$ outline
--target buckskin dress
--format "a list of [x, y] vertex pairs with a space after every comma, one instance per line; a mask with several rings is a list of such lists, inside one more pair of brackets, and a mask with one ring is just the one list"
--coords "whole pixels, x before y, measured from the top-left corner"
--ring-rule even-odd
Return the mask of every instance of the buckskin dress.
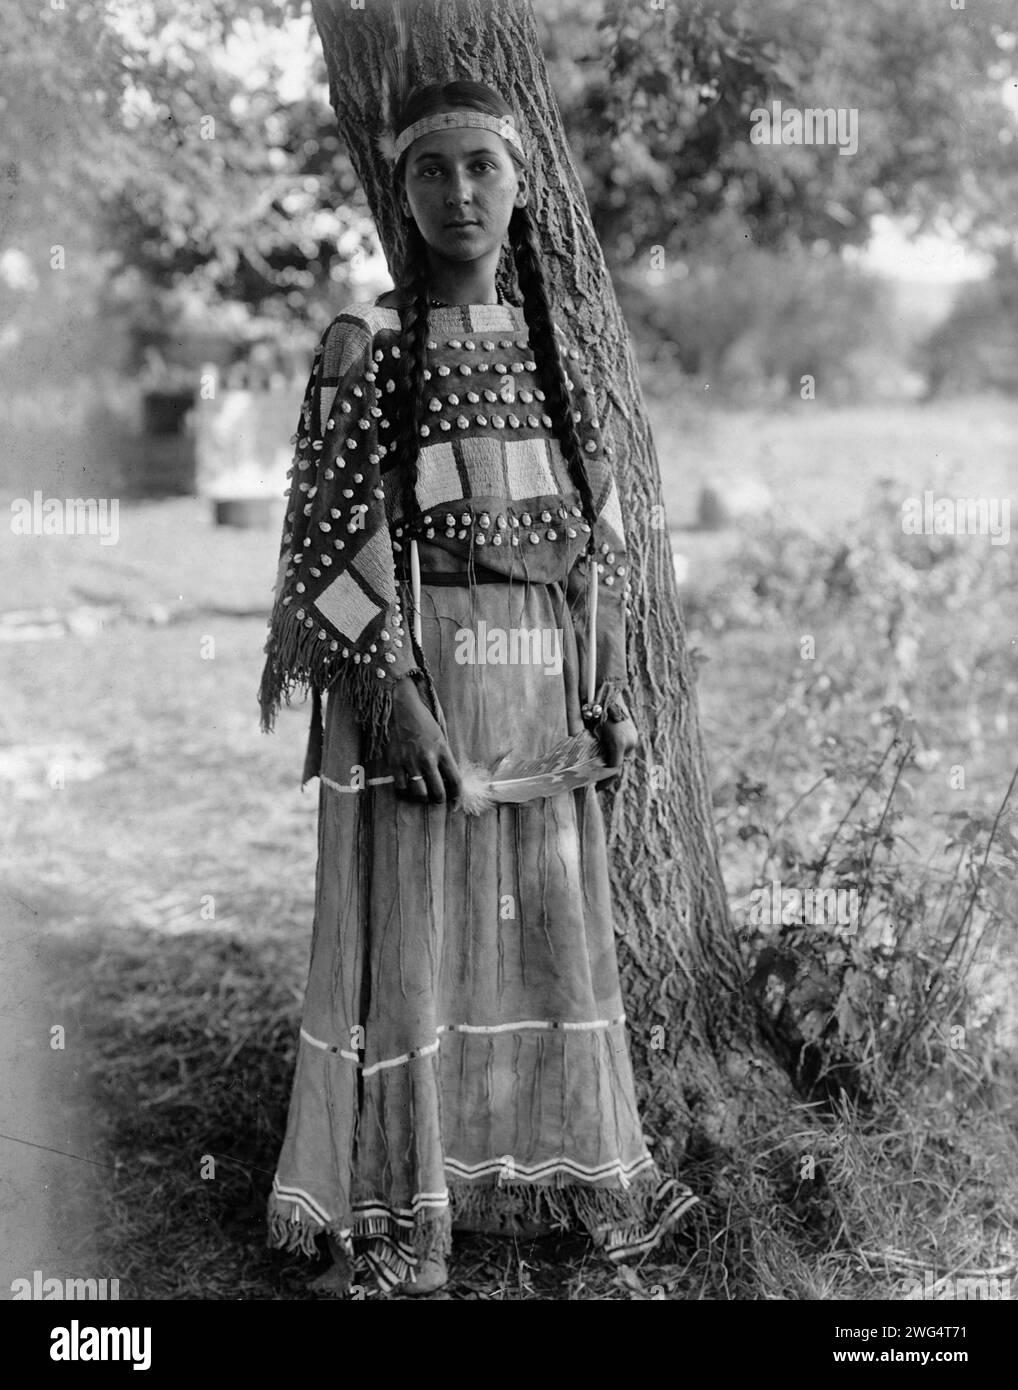
[[[428, 322], [428, 408], [420, 439], [417, 514], [404, 518], [397, 477], [385, 467], [394, 442], [386, 408], [398, 383], [400, 312], [374, 304], [353, 304], [323, 334], [303, 404], [262, 693], [268, 712], [297, 685], [316, 695], [305, 777], [320, 776], [318, 868], [310, 964], [287, 1127], [269, 1201], [269, 1243], [313, 1253], [316, 1235], [328, 1231], [386, 1287], [412, 1277], [422, 1256], [448, 1250], [451, 1220], [513, 1212], [584, 1230], [617, 1261], [648, 1250], [695, 1198], [657, 1170], [640, 1127], [619, 985], [604, 823], [594, 787], [468, 815], [445, 804], [414, 805], [396, 797], [384, 757], [385, 690], [409, 672], [442, 716], [454, 758], [488, 766], [503, 751], [538, 753], [580, 729], [588, 628], [585, 548], [589, 534], [545, 405], [522, 308], [509, 304], [433, 308]], [[628, 565], [619, 498], [578, 351], [556, 324], [596, 505], [599, 591], [596, 649], [598, 698], [626, 688], [625, 619]], [[420, 653], [411, 640], [411, 592], [406, 573], [410, 537], [417, 539], [422, 572]], [[368, 541], [359, 508], [376, 521]], [[323, 730], [320, 696], [328, 689]]]

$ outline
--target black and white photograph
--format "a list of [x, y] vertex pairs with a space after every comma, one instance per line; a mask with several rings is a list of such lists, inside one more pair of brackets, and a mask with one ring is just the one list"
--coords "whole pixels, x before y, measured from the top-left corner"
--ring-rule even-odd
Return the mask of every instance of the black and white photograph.
[[[843, 1361], [981, 1366], [1018, 1293], [1018, 578], [1010, 511], [1018, 480], [1018, 0], [0, 0], [0, 1295], [32, 1361], [168, 1374], [213, 1303], [650, 1302], [713, 1304], [670, 1323], [682, 1338], [711, 1329], [712, 1365], [759, 1370], [752, 1330], [768, 1327], [788, 1369], [825, 1371]], [[282, 1311], [243, 1325], [243, 1357], [303, 1327]]]

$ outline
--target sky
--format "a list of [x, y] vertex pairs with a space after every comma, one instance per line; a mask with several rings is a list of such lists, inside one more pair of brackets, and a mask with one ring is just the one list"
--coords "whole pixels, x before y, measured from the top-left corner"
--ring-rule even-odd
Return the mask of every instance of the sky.
[[989, 258], [973, 253], [958, 238], [947, 235], [926, 235], [912, 239], [908, 234], [908, 222], [879, 215], [873, 219], [871, 241], [854, 258], [861, 267], [879, 275], [938, 285], [956, 283], [984, 277], [992, 269]]

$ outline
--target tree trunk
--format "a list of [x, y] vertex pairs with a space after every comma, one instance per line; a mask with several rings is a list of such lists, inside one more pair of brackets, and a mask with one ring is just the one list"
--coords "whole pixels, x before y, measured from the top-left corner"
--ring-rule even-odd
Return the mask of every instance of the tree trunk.
[[[404, 0], [410, 81], [436, 82], [465, 76], [491, 84], [514, 105], [533, 152], [531, 170], [532, 208], [541, 236], [552, 301], [583, 351], [606, 437], [611, 440], [628, 541], [634, 594], [629, 633], [629, 669], [640, 748], [619, 792], [605, 794], [620, 963], [645, 1126], [663, 1165], [677, 1171], [693, 1153], [729, 1148], [749, 1109], [769, 1111], [785, 1088], [760, 1044], [722, 878], [696, 703], [694, 666], [687, 651], [661, 497], [660, 473], [630, 342], [549, 83], [529, 0]], [[375, 143], [382, 129], [380, 74], [396, 40], [393, 0], [368, 0], [362, 9], [345, 1], [314, 0], [313, 12], [324, 49], [338, 126], [365, 189], [389, 265], [399, 265], [401, 232], [389, 171]], [[514, 288], [505, 257], [500, 277], [503, 288]]]

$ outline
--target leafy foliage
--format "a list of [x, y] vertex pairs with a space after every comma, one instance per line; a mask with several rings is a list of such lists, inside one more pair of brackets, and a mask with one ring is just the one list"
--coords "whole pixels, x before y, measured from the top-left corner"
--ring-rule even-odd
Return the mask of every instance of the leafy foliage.
[[921, 356], [928, 375], [930, 395], [997, 389], [1012, 394], [1018, 394], [1018, 258], [1013, 249], [1007, 248], [998, 254], [994, 271], [987, 279], [963, 286], [948, 318], [933, 331], [923, 346]]
[[[832, 552], [827, 538], [773, 519], [748, 540], [740, 562], [743, 584], [726, 597], [721, 628], [821, 634], [822, 658], [794, 663], [785, 692], [776, 691], [772, 755], [736, 764], [716, 794], [755, 992], [769, 1037], [808, 1099], [846, 1094], [859, 1103], [882, 1104], [903, 1085], [942, 1075], [977, 1088], [992, 1081], [1001, 1058], [999, 989], [985, 990], [986, 973], [1013, 956], [1014, 883], [1018, 880], [1018, 771], [993, 808], [964, 793], [964, 769], [976, 776], [970, 755], [947, 781], [940, 744], [951, 737], [934, 712], [940, 703], [955, 704], [963, 673], [988, 711], [1013, 705], [1015, 686], [1011, 658], [997, 638], [995, 626], [964, 621], [973, 610], [990, 614], [1016, 582], [1010, 547], [988, 547], [985, 537], [904, 534], [892, 493], [885, 487], [866, 510], [868, 521]], [[817, 914], [803, 890], [856, 893], [856, 912], [848, 925]], [[775, 883], [801, 890], [777, 911], [752, 912], [761, 891]], [[936, 791], [957, 784], [953, 806]]]
[[[623, 262], [659, 245], [673, 258], [720, 245], [733, 248], [746, 242], [774, 248], [821, 243], [834, 247], [863, 243], [874, 212], [914, 214], [920, 227], [945, 220], [977, 239], [999, 244], [1018, 185], [1014, 154], [1018, 128], [1003, 100], [1003, 84], [1015, 74], [1014, 14], [1001, 4], [975, 17], [932, 2], [903, 6], [895, 0], [810, 0], [754, 0], [754, 4], [701, 1], [659, 8], [608, 0], [601, 26], [610, 40], [609, 60], [583, 93], [583, 122], [570, 122], [569, 131], [583, 152], [596, 227]], [[859, 112], [859, 149], [846, 158], [832, 146], [762, 146], [749, 143], [751, 111], [776, 99], [791, 107], [845, 108]]]
[[[622, 273], [658, 246], [669, 263], [706, 252], [723, 267], [736, 247], [838, 246], [865, 241], [874, 211], [913, 213], [923, 224], [945, 218], [979, 241], [999, 243], [1016, 197], [1015, 122], [1000, 98], [1005, 82], [1014, 78], [1015, 34], [1003, 2], [961, 12], [939, 3], [799, 0], [690, 0], [682, 5], [632, 6], [617, 0], [558, 0], [535, 7], [544, 47], [600, 239], [614, 268]], [[72, 244], [80, 275], [67, 299], [80, 305], [88, 288], [109, 287], [99, 307], [112, 335], [117, 321], [141, 337], [221, 328], [240, 341], [313, 332], [344, 292], [346, 276], [376, 244], [362, 195], [336, 136], [318, 47], [302, 0], [271, 0], [251, 8], [229, 0], [78, 1], [61, 9], [4, 5], [5, 47], [0, 64], [0, 99], [7, 149], [0, 239], [25, 254], [41, 275], [52, 243]], [[857, 107], [861, 124], [858, 154], [843, 159], [833, 147], [762, 147], [749, 144], [750, 113], [773, 98], [790, 104]], [[9, 315], [28, 325], [40, 316], [33, 293], [5, 293]], [[304, 48], [304, 67], [286, 68], [296, 39]]]
[[690, 376], [744, 405], [755, 400], [774, 400], [802, 392], [805, 377], [828, 404], [873, 398], [875, 387], [898, 388], [907, 344], [885, 285], [832, 253], [821, 255], [799, 248], [780, 254], [750, 246], [734, 253], [725, 263], [707, 256], [697, 257], [686, 274], [650, 286], [641, 275], [622, 278], [621, 295], [628, 321], [633, 324], [641, 360], [662, 374]]

